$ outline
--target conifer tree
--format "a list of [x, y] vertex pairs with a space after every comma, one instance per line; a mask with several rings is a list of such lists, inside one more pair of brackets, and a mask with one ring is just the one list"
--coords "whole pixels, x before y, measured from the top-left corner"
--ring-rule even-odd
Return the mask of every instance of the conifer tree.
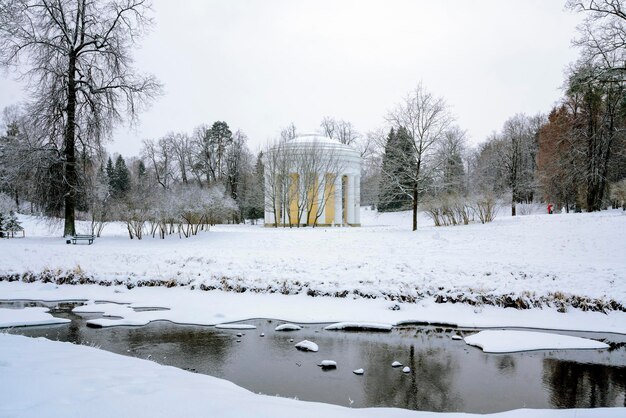
[[412, 150], [412, 141], [410, 136], [405, 128], [401, 127], [396, 131], [392, 128], [389, 133], [385, 147], [385, 153], [383, 157], [381, 175], [381, 182], [379, 194], [379, 211], [384, 212], [406, 210], [410, 208], [411, 202], [411, 188], [412, 186], [411, 175], [414, 169], [415, 161], [410, 158]]
[[112, 193], [114, 197], [121, 197], [125, 196], [130, 189], [130, 173], [122, 156], [120, 154], [116, 160], [114, 169], [113, 184]]

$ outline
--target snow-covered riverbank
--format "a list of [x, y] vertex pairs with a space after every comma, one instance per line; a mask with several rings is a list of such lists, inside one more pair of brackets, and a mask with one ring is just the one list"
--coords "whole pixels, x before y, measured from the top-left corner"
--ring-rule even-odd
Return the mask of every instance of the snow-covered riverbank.
[[[589, 312], [573, 309], [564, 313], [552, 308], [522, 310], [489, 306], [479, 307], [462, 304], [438, 304], [431, 300], [425, 300], [418, 303], [397, 303], [382, 299], [351, 299], [318, 297], [314, 298], [303, 294], [295, 295], [244, 293], [192, 290], [188, 287], [167, 288], [163, 287], [145, 287], [129, 289], [122, 286], [75, 285], [56, 285], [49, 283], [0, 282], [0, 300], [42, 300], [46, 301], [75, 300], [87, 301], [87, 305], [77, 308], [78, 312], [101, 312], [106, 316], [117, 317], [94, 319], [89, 322], [101, 326], [130, 325], [143, 325], [155, 320], [166, 320], [183, 324], [212, 325], [255, 318], [270, 318], [301, 323], [370, 322], [394, 325], [405, 323], [441, 323], [467, 327], [487, 328], [492, 327], [518, 327], [608, 332], [626, 334], [626, 312], [612, 311], [607, 313]], [[164, 310], [135, 310], [136, 308], [164, 307]], [[103, 300], [112, 303], [94, 303]]]
[[626, 245], [623, 236], [626, 226], [626, 212], [610, 211], [587, 214], [528, 215], [515, 217], [501, 215], [492, 224], [434, 228], [423, 218], [418, 232], [409, 232], [409, 213], [381, 214], [362, 209], [363, 228], [274, 229], [248, 225], [218, 226], [191, 239], [180, 239], [174, 236], [161, 240], [149, 237], [140, 241], [128, 239], [120, 224], [107, 226], [104, 237], [96, 240], [95, 245], [66, 245], [56, 229], [51, 230], [33, 217], [22, 217], [28, 238], [0, 241], [0, 276], [5, 279], [69, 281], [92, 281], [137, 286], [164, 283], [202, 289], [338, 296], [347, 298], [382, 297], [391, 300], [430, 300], [525, 307], [546, 305], [566, 311], [571, 305], [586, 309], [622, 309], [626, 302]]

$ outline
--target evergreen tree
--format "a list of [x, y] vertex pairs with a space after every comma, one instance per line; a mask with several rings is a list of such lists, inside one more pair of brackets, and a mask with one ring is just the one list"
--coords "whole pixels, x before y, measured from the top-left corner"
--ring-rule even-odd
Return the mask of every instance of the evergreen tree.
[[212, 126], [209, 132], [209, 140], [216, 154], [216, 178], [222, 179], [225, 173], [224, 165], [225, 167], [225, 161], [226, 150], [233, 141], [233, 135], [227, 123], [223, 121], [217, 121]]
[[[125, 196], [130, 189], [130, 173], [122, 156], [120, 154], [116, 159], [115, 164], [109, 177], [109, 184], [111, 195], [115, 198], [120, 198]], [[109, 171], [108, 162], [107, 164], [107, 172]]]
[[3, 228], [6, 232], [8, 236], [13, 237], [15, 234], [15, 232], [22, 231], [23, 229], [20, 222], [18, 221], [16, 213], [14, 211], [10, 211], [8, 216], [4, 222], [4, 226]]
[[118, 193], [122, 196], [126, 194], [130, 189], [130, 173], [122, 156], [120, 155], [116, 160], [115, 166], [115, 170], [117, 186]]
[[105, 170], [108, 183], [109, 187], [109, 191], [112, 195], [115, 187], [115, 172], [114, 168], [113, 163], [110, 157], [109, 157], [107, 161], [106, 167]]
[[407, 130], [402, 127], [396, 131], [392, 128], [389, 133], [385, 147], [385, 154], [383, 156], [378, 210], [383, 212], [407, 210], [411, 207], [412, 174], [415, 170], [415, 163], [414, 159], [410, 158], [412, 154], [412, 140]]
[[146, 173], [146, 168], [144, 163], [143, 160], [139, 160], [137, 168], [137, 175], [139, 179], [143, 179], [145, 177]]

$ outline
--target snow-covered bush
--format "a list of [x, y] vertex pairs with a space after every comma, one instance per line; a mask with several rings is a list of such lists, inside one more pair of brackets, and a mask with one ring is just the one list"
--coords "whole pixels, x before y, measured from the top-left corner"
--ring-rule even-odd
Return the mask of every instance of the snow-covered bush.
[[447, 195], [429, 199], [424, 202], [423, 207], [424, 211], [433, 221], [436, 226], [463, 225], [467, 225], [474, 218], [472, 209], [469, 203], [461, 196]]
[[131, 239], [136, 236], [139, 240], [145, 232], [155, 238], [157, 231], [160, 238], [164, 239], [166, 235], [177, 234], [182, 237], [189, 237], [195, 235], [200, 231], [208, 229], [210, 225], [227, 221], [237, 214], [238, 208], [234, 200], [225, 195], [224, 186], [216, 186], [209, 188], [192, 185], [187, 185], [169, 189], [159, 189], [147, 196], [129, 196], [119, 203], [117, 211], [121, 220], [126, 223]]
[[529, 215], [537, 213], [540, 213], [542, 210], [542, 205], [538, 203], [520, 203], [516, 204], [516, 213], [520, 215]]
[[498, 204], [497, 200], [495, 196], [491, 194], [481, 194], [483, 195], [478, 195], [473, 199], [472, 206], [474, 213], [483, 224], [493, 221], [497, 215], [498, 211]]

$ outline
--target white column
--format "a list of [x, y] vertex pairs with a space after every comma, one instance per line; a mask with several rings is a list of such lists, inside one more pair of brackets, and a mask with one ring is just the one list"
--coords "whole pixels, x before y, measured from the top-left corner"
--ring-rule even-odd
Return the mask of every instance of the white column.
[[354, 223], [356, 224], [360, 224], [360, 176], [355, 176], [355, 180], [354, 184], [355, 194], [354, 200], [355, 214]]
[[334, 224], [339, 225], [343, 225], [343, 219], [342, 196], [342, 175], [338, 175], [335, 181], [335, 217]]
[[355, 190], [354, 186], [355, 178], [354, 174], [350, 174], [347, 178], [347, 197], [346, 201], [347, 209], [347, 219], [346, 223], [351, 224], [355, 223]]

